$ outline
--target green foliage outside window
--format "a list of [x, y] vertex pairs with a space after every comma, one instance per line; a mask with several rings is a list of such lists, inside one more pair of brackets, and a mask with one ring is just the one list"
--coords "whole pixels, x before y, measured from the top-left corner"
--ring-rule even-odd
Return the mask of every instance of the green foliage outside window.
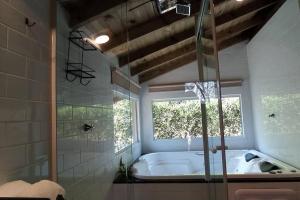
[[[201, 110], [199, 101], [194, 99], [184, 99], [182, 100], [177, 100], [157, 101], [153, 102], [152, 107], [153, 116], [154, 136], [155, 139], [170, 139], [185, 138], [189, 135], [195, 137], [202, 137], [202, 127]], [[240, 103], [240, 97], [227, 97], [222, 99], [224, 118], [225, 136], [238, 136], [242, 134], [241, 108]], [[207, 112], [207, 116], [208, 132], [209, 136], [220, 136], [219, 125], [218, 103], [216, 99], [211, 99], [209, 103], [206, 104]]]
[[131, 101], [127, 99], [119, 99], [119, 100], [115, 102], [113, 106], [114, 116], [114, 134], [115, 152], [118, 152], [123, 149], [132, 144], [132, 137], [131, 116]]

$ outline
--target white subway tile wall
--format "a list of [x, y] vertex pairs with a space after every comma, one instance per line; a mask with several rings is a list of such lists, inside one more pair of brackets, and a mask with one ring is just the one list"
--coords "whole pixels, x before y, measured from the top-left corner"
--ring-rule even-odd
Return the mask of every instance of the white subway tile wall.
[[[49, 11], [49, 0], [12, 0], [8, 1], [0, 0], [0, 184], [9, 181], [19, 179], [31, 182], [48, 178], [49, 174], [48, 162], [49, 158], [49, 90], [50, 86], [49, 81], [49, 38], [50, 34]], [[30, 28], [25, 25], [25, 18], [27, 17], [32, 21], [36, 22], [36, 26]]]
[[[299, 154], [300, 138], [300, 126], [299, 122], [300, 118], [300, 64], [299, 60], [300, 56], [300, 12], [297, 0], [290, 0], [285, 2], [282, 6], [268, 22], [249, 43], [247, 49], [250, 74], [250, 78], [253, 108], [256, 142], [257, 149], [280, 160], [296, 167], [300, 169], [300, 158]], [[275, 117], [268, 117], [274, 113]]]
[[[98, 200], [111, 199], [111, 191], [112, 185], [119, 163], [121, 157], [128, 164], [132, 163], [133, 157], [136, 158], [140, 155], [140, 147], [131, 149], [131, 148], [120, 154], [116, 155], [114, 152], [114, 135], [113, 112], [113, 89], [110, 78], [110, 59], [99, 52], [85, 52], [85, 58], [86, 64], [94, 69], [96, 78], [91, 81], [89, 85], [85, 86], [81, 85], [78, 79], [72, 82], [66, 80], [65, 70], [67, 59], [69, 30], [63, 9], [59, 5], [58, 9], [57, 28], [57, 104], [57, 117], [58, 155], [57, 159], [58, 165], [58, 182], [67, 190], [67, 199], [72, 200]], [[71, 59], [76, 61], [80, 58], [79, 49], [73, 45], [71, 48]], [[84, 132], [82, 127], [85, 123], [94, 125], [93, 131]], [[137, 153], [133, 154], [132, 150]]]

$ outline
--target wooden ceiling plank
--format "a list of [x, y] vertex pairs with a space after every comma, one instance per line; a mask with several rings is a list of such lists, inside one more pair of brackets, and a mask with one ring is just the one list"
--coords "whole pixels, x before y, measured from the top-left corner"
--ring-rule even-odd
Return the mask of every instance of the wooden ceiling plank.
[[[128, 30], [128, 34], [120, 33], [113, 36], [111, 41], [115, 41], [102, 45], [101, 48], [104, 52], [108, 51], [128, 41], [133, 40], [142, 36], [149, 33], [164, 27], [184, 18], [188, 17], [187, 16], [181, 15], [175, 13], [175, 10], [172, 10], [172, 11], [162, 14], [148, 21], [141, 24], [139, 24], [133, 27]], [[200, 5], [201, 1], [197, 0], [193, 0], [195, 1], [192, 1], [192, 5], [191, 16], [193, 16], [197, 13], [199, 12]]]
[[119, 66], [123, 66], [127, 64], [128, 63], [133, 62], [133, 61], [146, 56], [159, 50], [175, 44], [188, 38], [193, 37], [195, 33], [193, 28], [193, 30], [187, 30], [174, 35], [163, 40], [147, 46], [141, 49], [135, 50], [137, 51], [130, 52], [130, 49], [129, 52], [129, 56], [126, 54], [119, 57]]
[[149, 61], [150, 62], [143, 63], [137, 66], [130, 69], [131, 75], [134, 76], [138, 74], [143, 73], [153, 68], [154, 67], [164, 63], [182, 55], [188, 53], [192, 51], [195, 51], [196, 47], [195, 41], [191, 43], [183, 46], [171, 52], [168, 52], [168, 54], [164, 54], [154, 59]]
[[219, 26], [235, 19], [242, 16], [249, 14], [255, 13], [261, 10], [271, 6], [277, 3], [277, 1], [275, 0], [258, 0], [247, 4], [244, 6], [234, 11], [224, 14], [220, 16], [216, 17], [215, 22], [216, 22], [216, 26]]
[[278, 0], [277, 2], [270, 11], [267, 15], [266, 17], [265, 15], [264, 23], [259, 26], [255, 29], [253, 31], [251, 34], [250, 39], [252, 39], [258, 32], [263, 26], [266, 22], [267, 24], [267, 20], [268, 22], [269, 20], [276, 12], [286, 1], [287, 0]]
[[[229, 22], [246, 15], [255, 13], [272, 5], [274, 5], [274, 0], [265, 0], [263, 1], [259, 0], [256, 4], [250, 3], [240, 9], [242, 11], [234, 11], [233, 14], [225, 14], [224, 20], [222, 17], [223, 15], [219, 17], [216, 18], [216, 24], [217, 22], [219, 27]], [[157, 42], [150, 46], [137, 50], [133, 52], [129, 52], [130, 56], [126, 55], [120, 56], [119, 61], [119, 66], [123, 66], [129, 63], [146, 56], [150, 54], [172, 45], [176, 44], [176, 40], [166, 39], [165, 40]], [[188, 30], [185, 31], [185, 32], [174, 35], [174, 39], [175, 38], [180, 41], [189, 38], [189, 37], [194, 35], [194, 27], [193, 27]], [[209, 39], [210, 30], [206, 30], [206, 35]], [[262, 23], [260, 19], [258, 23]], [[250, 25], [254, 27], [255, 24]], [[243, 28], [247, 29], [247, 26]], [[219, 37], [221, 36], [216, 36]]]
[[[155, 78], [169, 72], [181, 67], [192, 62], [196, 60], [196, 51], [192, 51], [192, 52], [186, 54], [182, 56], [176, 58], [168, 62], [162, 64], [144, 73], [139, 75], [139, 82], [140, 84]], [[238, 36], [218, 42], [218, 47], [219, 47], [218, 51], [229, 47], [240, 42], [244, 41], [248, 39], [248, 35], [241, 35], [243, 36], [238, 35]], [[211, 57], [207, 57], [208, 59], [212, 59]]]
[[167, 63], [157, 67], [156, 69], [152, 70], [149, 71], [143, 74], [139, 75], [139, 82], [140, 84], [150, 80], [156, 77], [171, 71], [176, 69], [180, 67], [190, 63], [196, 60], [197, 54], [196, 56], [196, 51], [193, 51], [189, 53], [176, 58], [172, 60]]
[[[142, 73], [170, 60], [174, 59], [179, 56], [195, 50], [196, 48], [195, 42], [183, 46], [173, 51], [168, 52], [167, 54], [163, 54], [157, 58], [154, 59], [131, 68], [131, 75], [133, 76]], [[257, 17], [254, 18], [246, 21], [242, 23], [240, 23], [226, 30], [217, 33], [217, 37], [219, 41], [225, 41], [225, 40], [233, 37], [245, 31], [261, 24], [265, 21]]]
[[101, 14], [106, 11], [115, 7], [122, 4], [123, 3], [127, 1], [125, 0], [111, 0], [107, 1], [91, 0], [87, 1], [89, 2], [83, 1], [81, 1], [77, 6], [73, 6], [73, 7], [74, 8], [66, 10], [69, 12], [70, 16], [70, 26], [74, 29], [75, 29], [82, 26], [95, 19]]
[[256, 17], [252, 19], [251, 19], [235, 25], [225, 30], [218, 32], [217, 32], [216, 36], [218, 40], [225, 40], [241, 33], [247, 30], [252, 29], [252, 28], [260, 25], [264, 23], [264, 20], [261, 18]]
[[[134, 26], [128, 30], [128, 34], [121, 33], [117, 35], [112, 38], [111, 42], [101, 46], [101, 48], [104, 52], [114, 48], [128, 41], [133, 40], [146, 34], [164, 27], [183, 18], [184, 17], [173, 12], [168, 12], [160, 16], [142, 24]], [[220, 16], [216, 18], [216, 25], [218, 26], [232, 20], [236, 18], [244, 15], [253, 13], [270, 6], [277, 2], [274, 0], [259, 0], [254, 2], [250, 3], [245, 6], [241, 7], [238, 11], [234, 11]], [[197, 13], [199, 11], [195, 10], [193, 14]], [[219, 4], [225, 1], [220, 1]], [[166, 24], [166, 19], [168, 23]], [[194, 32], [194, 27], [193, 30]]]

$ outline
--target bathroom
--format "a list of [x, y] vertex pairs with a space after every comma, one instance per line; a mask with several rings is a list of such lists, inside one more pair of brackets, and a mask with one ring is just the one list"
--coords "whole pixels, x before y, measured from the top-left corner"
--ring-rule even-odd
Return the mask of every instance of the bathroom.
[[252, 199], [300, 199], [300, 169], [299, 100], [300, 4], [299, 0], [221, 0], [183, 1], [161, 0], [98, 1], [68, 0], [0, 0], [0, 198], [35, 197], [52, 199], [48, 195], [21, 193], [15, 194], [7, 189], [9, 183], [32, 185], [45, 180], [64, 191], [63, 199], [115, 199], [219, 199], [239, 200]]

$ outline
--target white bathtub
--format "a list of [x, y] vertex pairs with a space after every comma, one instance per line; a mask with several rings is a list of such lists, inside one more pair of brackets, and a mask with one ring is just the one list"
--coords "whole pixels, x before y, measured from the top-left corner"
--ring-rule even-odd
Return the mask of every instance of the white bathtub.
[[[205, 174], [204, 165], [204, 156], [203, 151], [191, 151], [189, 152], [163, 152], [147, 154], [140, 157], [138, 161], [132, 167], [132, 171], [135, 178], [147, 180], [168, 179], [203, 179]], [[270, 177], [274, 178], [285, 177], [299, 177], [299, 170], [280, 161], [254, 150], [226, 150], [227, 172], [229, 178], [241, 178], [245, 177], [250, 178], [264, 177]], [[212, 175], [222, 175], [221, 153], [220, 152], [213, 154], [215, 158], [211, 162], [211, 168], [210, 170]], [[259, 168], [259, 161], [268, 161], [280, 167], [280, 170], [273, 171], [277, 174], [273, 174], [266, 172], [262, 172]], [[257, 155], [260, 157], [247, 162], [246, 163], [244, 155], [249, 152]]]

